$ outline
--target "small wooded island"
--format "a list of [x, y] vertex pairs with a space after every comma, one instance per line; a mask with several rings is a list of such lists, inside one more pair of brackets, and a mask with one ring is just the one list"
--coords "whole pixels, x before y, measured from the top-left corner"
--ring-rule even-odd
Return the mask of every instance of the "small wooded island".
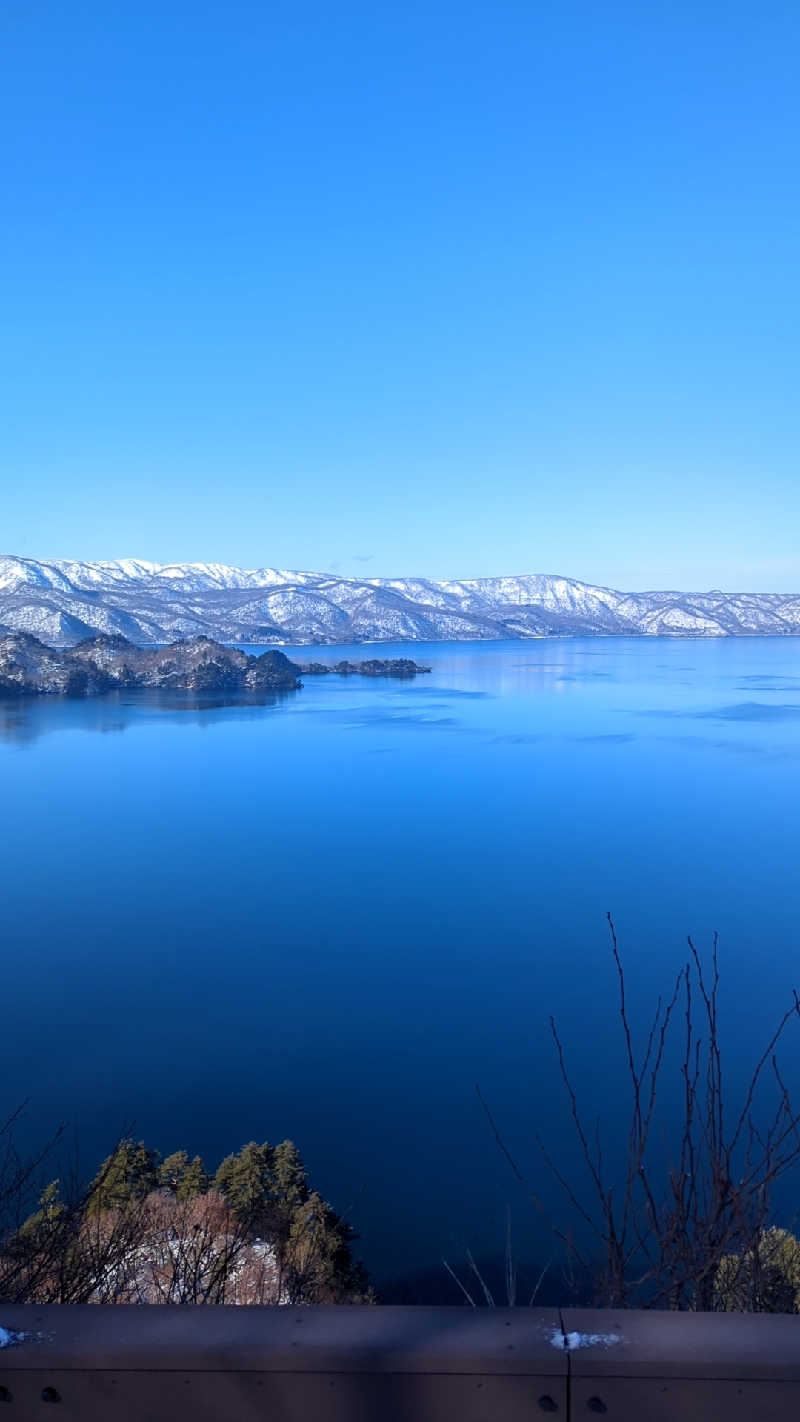
[[431, 670], [408, 659], [371, 659], [360, 662], [342, 661], [333, 665], [319, 663], [297, 664], [277, 649], [255, 656], [202, 636], [174, 642], [165, 647], [140, 647], [123, 637], [99, 635], [62, 650], [51, 648], [29, 633], [0, 633], [0, 696], [45, 695], [89, 697], [121, 689], [149, 688], [198, 692], [254, 692], [300, 689], [302, 676], [330, 674], [408, 678]]

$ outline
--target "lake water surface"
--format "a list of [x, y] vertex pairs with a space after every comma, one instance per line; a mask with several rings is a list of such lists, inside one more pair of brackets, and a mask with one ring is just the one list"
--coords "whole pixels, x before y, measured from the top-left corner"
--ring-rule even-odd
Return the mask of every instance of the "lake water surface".
[[[309, 677], [303, 689], [263, 705], [128, 693], [86, 702], [0, 702], [0, 750], [3, 1028], [0, 1042], [1, 1109], [30, 1097], [25, 1130], [36, 1140], [62, 1118], [75, 1127], [86, 1169], [129, 1124], [154, 1147], [202, 1152], [210, 1164], [248, 1139], [296, 1139], [320, 1188], [360, 1229], [362, 1257], [384, 1278], [503, 1248], [508, 1203], [521, 1256], [547, 1258], [547, 1230], [501, 1158], [474, 1090], [479, 1081], [508, 1143], [549, 1210], [559, 1201], [535, 1146], [536, 1132], [569, 1163], [572, 1145], [547, 1022], [556, 1015], [590, 1116], [600, 1112], [611, 1150], [621, 1127], [622, 1066], [605, 913], [613, 910], [627, 966], [633, 1013], [648, 1011], [684, 959], [687, 932], [703, 946], [720, 930], [726, 1034], [734, 1078], [745, 1070], [800, 979], [798, 832], [800, 824], [800, 640], [698, 641], [584, 639], [529, 642], [299, 649], [300, 659], [412, 655], [434, 669], [414, 682]], [[797, 1035], [784, 1052], [787, 1076], [800, 1079]]]

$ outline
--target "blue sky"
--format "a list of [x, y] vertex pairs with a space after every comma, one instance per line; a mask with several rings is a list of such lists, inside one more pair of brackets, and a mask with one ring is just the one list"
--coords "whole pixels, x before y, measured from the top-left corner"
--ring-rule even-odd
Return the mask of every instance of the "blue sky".
[[392, 575], [468, 576], [551, 570], [613, 585], [800, 589], [800, 338], [800, 91], [796, 77], [800, 16], [797, 3], [507, 3], [351, 3], [149, 0], [6, 0], [0, 15], [0, 322], [0, 549], [39, 556], [199, 559]]

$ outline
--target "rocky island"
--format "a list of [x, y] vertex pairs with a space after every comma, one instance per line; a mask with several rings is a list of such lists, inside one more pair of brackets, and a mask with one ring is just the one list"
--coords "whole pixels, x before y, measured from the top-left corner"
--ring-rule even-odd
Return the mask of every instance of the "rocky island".
[[121, 636], [98, 635], [63, 651], [51, 648], [32, 635], [0, 631], [0, 696], [52, 695], [90, 697], [121, 689], [149, 688], [208, 693], [295, 690], [302, 686], [301, 675], [333, 674], [408, 677], [430, 670], [407, 659], [339, 663], [333, 666], [316, 663], [300, 666], [276, 649], [254, 656], [203, 636], [173, 642], [165, 647], [141, 647]]
[[428, 667], [420, 666], [407, 657], [396, 659], [370, 659], [358, 662], [344, 660], [331, 664], [326, 664], [315, 662], [301, 665], [299, 669], [302, 675], [320, 675], [324, 674], [357, 675], [376, 677], [386, 676], [403, 679], [413, 677], [418, 674], [430, 671]]

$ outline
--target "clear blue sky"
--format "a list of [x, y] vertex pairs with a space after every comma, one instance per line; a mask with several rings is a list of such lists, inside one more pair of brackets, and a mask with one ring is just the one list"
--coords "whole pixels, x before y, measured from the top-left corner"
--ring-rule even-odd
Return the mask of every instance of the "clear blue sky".
[[552, 570], [618, 586], [800, 588], [800, 92], [798, 0], [673, 0], [669, 3], [358, 0], [4, 0], [0, 14], [0, 549], [39, 556], [199, 559], [392, 575], [465, 576]]

